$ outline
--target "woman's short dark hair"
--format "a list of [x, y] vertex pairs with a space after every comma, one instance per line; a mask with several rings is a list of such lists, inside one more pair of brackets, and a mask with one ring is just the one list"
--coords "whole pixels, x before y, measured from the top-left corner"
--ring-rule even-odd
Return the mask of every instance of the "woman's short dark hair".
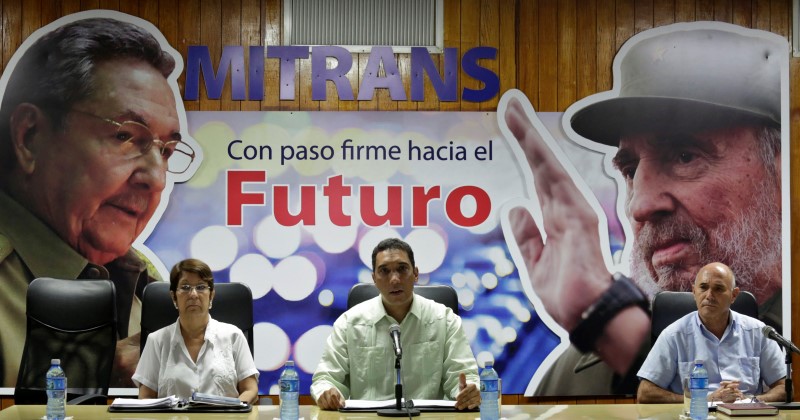
[[207, 264], [200, 260], [191, 258], [178, 262], [172, 269], [170, 273], [170, 290], [176, 292], [180, 278], [182, 273], [196, 273], [209, 287], [213, 292], [214, 286], [214, 279], [210, 268]]

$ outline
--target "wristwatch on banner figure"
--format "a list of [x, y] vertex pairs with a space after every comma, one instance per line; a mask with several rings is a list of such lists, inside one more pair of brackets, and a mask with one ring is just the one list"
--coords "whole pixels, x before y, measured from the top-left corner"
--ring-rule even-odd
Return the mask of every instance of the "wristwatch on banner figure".
[[570, 334], [570, 340], [582, 353], [593, 352], [596, 341], [603, 333], [606, 325], [620, 312], [630, 306], [639, 306], [650, 316], [649, 299], [634, 283], [631, 279], [619, 273], [614, 273], [612, 277], [612, 284], [600, 297], [582, 313], [580, 321]]

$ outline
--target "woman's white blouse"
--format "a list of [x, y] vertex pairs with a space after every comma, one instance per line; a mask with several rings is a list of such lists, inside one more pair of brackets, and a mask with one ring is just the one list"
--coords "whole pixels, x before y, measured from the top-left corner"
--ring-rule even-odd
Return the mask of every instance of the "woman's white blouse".
[[206, 328], [204, 341], [197, 358], [197, 362], [192, 361], [180, 331], [180, 327], [178, 321], [149, 335], [136, 370], [132, 379], [137, 386], [142, 385], [157, 391], [159, 397], [174, 395], [180, 398], [190, 398], [193, 391], [231, 397], [238, 397], [237, 383], [254, 374], [258, 380], [259, 372], [256, 368], [245, 337], [241, 330], [234, 325], [220, 322], [210, 318]]

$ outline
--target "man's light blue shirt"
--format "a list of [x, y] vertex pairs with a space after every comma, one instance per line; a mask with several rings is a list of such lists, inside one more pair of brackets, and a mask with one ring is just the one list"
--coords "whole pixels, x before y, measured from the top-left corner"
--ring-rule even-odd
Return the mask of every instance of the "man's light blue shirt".
[[[355, 306], [340, 316], [335, 322], [321, 359], [312, 380], [311, 394], [316, 401], [325, 390], [335, 386], [346, 399], [377, 400], [394, 399], [396, 378], [395, 359], [388, 327], [398, 322], [386, 313], [381, 297], [378, 296]], [[405, 397], [411, 399], [455, 399], [459, 391], [459, 374], [464, 372], [468, 383], [479, 384], [476, 361], [461, 324], [461, 318], [445, 306], [415, 294], [410, 310], [401, 323], [402, 373]]]
[[696, 310], [678, 320], [663, 330], [637, 374], [642, 379], [646, 379], [662, 388], [678, 394], [683, 394], [682, 379], [688, 377], [695, 360], [703, 360], [709, 375], [709, 387], [712, 392], [718, 388], [721, 381], [740, 380], [739, 389], [745, 394], [757, 395], [763, 393], [763, 384], [770, 385], [786, 376], [786, 372], [783, 353], [777, 343], [765, 337], [762, 331], [764, 323], [756, 319], [731, 311], [730, 321], [720, 340], [704, 327]]

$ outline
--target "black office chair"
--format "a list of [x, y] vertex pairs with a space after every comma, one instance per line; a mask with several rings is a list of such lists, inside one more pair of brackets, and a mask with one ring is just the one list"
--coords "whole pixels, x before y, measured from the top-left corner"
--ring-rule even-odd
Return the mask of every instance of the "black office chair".
[[[457, 316], [459, 312], [458, 298], [456, 291], [449, 285], [415, 285], [414, 292], [419, 295], [435, 301], [444, 305], [452, 309]], [[348, 294], [347, 303], [348, 310], [357, 304], [379, 295], [379, 291], [375, 285], [371, 283], [357, 283], [351, 289]]]
[[[215, 296], [209, 313], [212, 318], [219, 321], [235, 325], [241, 329], [246, 337], [251, 354], [254, 354], [253, 331], [253, 316], [252, 293], [247, 285], [240, 283], [214, 283]], [[175, 322], [179, 316], [169, 293], [169, 282], [154, 282], [147, 285], [143, 291], [142, 302], [140, 352], [144, 349], [149, 334]]]
[[[698, 309], [692, 292], [684, 292], [662, 291], [655, 295], [652, 306], [651, 343], [655, 343], [657, 338], [664, 329], [669, 325], [685, 315]], [[745, 291], [741, 291], [731, 305], [731, 309], [737, 312], [754, 318], [758, 318], [758, 305], [755, 298], [750, 292]]]
[[117, 340], [117, 319], [114, 284], [107, 280], [65, 280], [49, 278], [39, 278], [32, 281], [28, 288], [26, 301], [27, 324], [25, 344], [14, 395], [15, 404], [47, 404], [45, 376], [51, 359], [59, 358], [67, 377], [67, 404], [107, 404], [107, 397]]

